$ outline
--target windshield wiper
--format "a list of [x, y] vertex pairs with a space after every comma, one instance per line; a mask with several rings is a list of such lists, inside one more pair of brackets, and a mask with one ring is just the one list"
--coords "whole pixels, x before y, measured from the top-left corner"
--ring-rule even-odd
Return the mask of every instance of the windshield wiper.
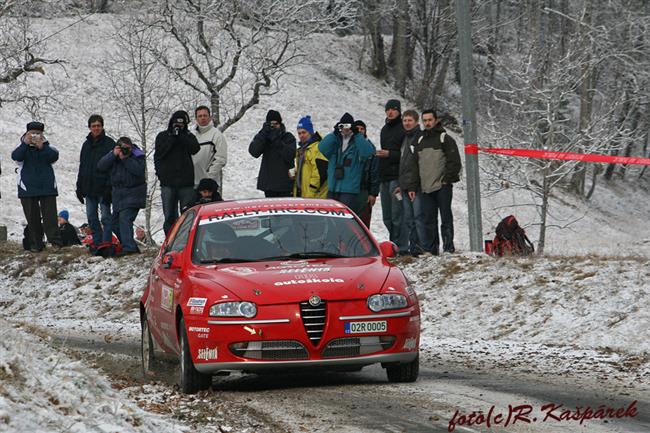
[[207, 264], [228, 263], [254, 262], [259, 261], [260, 260], [255, 259], [241, 258], [235, 258], [225, 257], [223, 258], [205, 259], [201, 259], [200, 262], [202, 264]]
[[264, 258], [259, 260], [262, 261], [282, 260], [295, 259], [323, 258], [341, 258], [350, 257], [331, 252], [317, 251], [312, 251], [310, 252], [299, 252], [286, 255], [269, 257]]

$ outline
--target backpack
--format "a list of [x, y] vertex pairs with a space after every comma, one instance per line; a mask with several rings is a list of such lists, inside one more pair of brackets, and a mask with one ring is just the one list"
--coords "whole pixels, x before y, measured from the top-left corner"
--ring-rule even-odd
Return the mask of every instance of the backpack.
[[491, 253], [496, 256], [526, 256], [534, 253], [534, 247], [532, 243], [528, 238], [523, 228], [520, 227], [518, 222], [514, 216], [510, 215], [502, 220], [496, 227], [496, 236], [492, 242]]

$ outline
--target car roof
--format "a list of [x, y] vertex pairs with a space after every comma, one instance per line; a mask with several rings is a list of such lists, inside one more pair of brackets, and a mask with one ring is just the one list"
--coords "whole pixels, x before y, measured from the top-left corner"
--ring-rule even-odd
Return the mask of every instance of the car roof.
[[206, 204], [199, 207], [198, 214], [199, 218], [221, 213], [228, 210], [233, 211], [251, 209], [287, 209], [316, 208], [325, 209], [348, 210], [346, 206], [335, 200], [331, 199], [314, 199], [285, 197], [283, 198], [266, 198], [246, 199], [217, 202]]

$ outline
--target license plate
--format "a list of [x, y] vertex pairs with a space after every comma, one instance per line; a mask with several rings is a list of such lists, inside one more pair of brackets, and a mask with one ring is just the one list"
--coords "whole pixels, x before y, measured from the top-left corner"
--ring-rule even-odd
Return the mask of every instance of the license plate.
[[347, 334], [368, 333], [387, 332], [387, 321], [366, 321], [362, 322], [344, 322], [344, 332]]

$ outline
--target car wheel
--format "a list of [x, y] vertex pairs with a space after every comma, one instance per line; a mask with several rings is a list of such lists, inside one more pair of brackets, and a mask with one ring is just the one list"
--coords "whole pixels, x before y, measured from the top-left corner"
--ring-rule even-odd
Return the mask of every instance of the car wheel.
[[155, 360], [154, 355], [154, 347], [152, 337], [148, 325], [146, 314], [143, 318], [141, 325], [141, 361], [143, 376], [146, 379], [154, 375], [155, 374], [154, 367]]
[[210, 388], [212, 381], [211, 375], [204, 375], [197, 371], [193, 364], [184, 320], [182, 318], [179, 325], [180, 339], [180, 381], [182, 393], [191, 394]]
[[392, 366], [388, 366], [386, 370], [388, 381], [394, 383], [399, 383], [414, 382], [417, 380], [419, 373], [419, 353], [414, 360], [408, 363], [399, 364]]

